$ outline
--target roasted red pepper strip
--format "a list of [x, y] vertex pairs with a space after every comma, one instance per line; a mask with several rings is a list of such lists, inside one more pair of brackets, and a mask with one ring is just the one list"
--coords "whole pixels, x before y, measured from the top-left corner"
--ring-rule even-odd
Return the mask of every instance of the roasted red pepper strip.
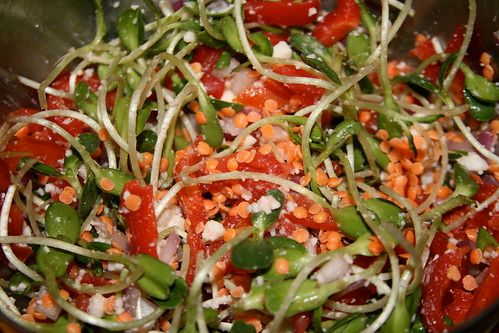
[[330, 46], [344, 38], [347, 34], [358, 26], [359, 26], [361, 19], [361, 14], [359, 5], [353, 0], [339, 0], [336, 8], [325, 16], [323, 21], [318, 23], [312, 33], [312, 35], [318, 39], [321, 43], [327, 46]]
[[423, 288], [421, 306], [421, 312], [426, 328], [431, 332], [441, 332], [445, 329], [448, 329], [444, 321], [444, 299], [452, 282], [447, 276], [448, 268], [454, 265], [459, 268], [462, 266], [464, 256], [469, 252], [469, 247], [463, 247], [449, 253], [444, 254], [438, 258], [432, 261], [426, 266], [423, 281]]
[[[9, 214], [8, 233], [9, 236], [17, 236], [22, 235], [23, 227], [23, 211], [14, 204], [11, 207]], [[28, 245], [22, 244], [11, 244], [11, 248], [15, 255], [20, 260], [24, 262], [32, 253], [32, 249]], [[4, 260], [4, 252], [0, 248], [0, 258], [3, 263]], [[0, 207], [3, 206], [3, 199], [0, 199]], [[4, 264], [6, 265], [6, 261]]]
[[[131, 241], [131, 254], [147, 254], [157, 258], [157, 244], [158, 234], [153, 202], [153, 186], [142, 186], [138, 180], [133, 180], [126, 183], [123, 190], [120, 201], [120, 211], [126, 222]], [[135, 195], [141, 198], [140, 206], [137, 210], [132, 211], [125, 206], [125, 199], [131, 195]]]
[[468, 313], [468, 317], [472, 317], [479, 313], [496, 301], [499, 300], [499, 289], [497, 286], [499, 282], [499, 257], [496, 257], [490, 264], [487, 270], [487, 274], [486, 275], [476, 290], [475, 295], [472, 301], [470, 309]]
[[317, 17], [320, 10], [320, 0], [307, 0], [298, 2], [287, 0], [276, 1], [258, 0], [248, 0], [244, 7], [244, 12], [245, 22], [254, 22], [264, 24], [286, 26], [301, 26], [313, 23]]

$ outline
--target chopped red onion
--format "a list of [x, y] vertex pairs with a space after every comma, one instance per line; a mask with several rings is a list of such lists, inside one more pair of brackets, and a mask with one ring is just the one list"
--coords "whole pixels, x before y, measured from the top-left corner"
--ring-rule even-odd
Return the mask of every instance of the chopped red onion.
[[339, 279], [347, 275], [351, 270], [351, 264], [342, 256], [336, 256], [333, 258], [316, 272], [315, 275], [316, 280], [320, 283], [329, 283]]
[[173, 232], [174, 233], [170, 234], [166, 240], [161, 240], [158, 245], [158, 255], [160, 260], [167, 264], [169, 264], [174, 256], [177, 252], [179, 248], [180, 242], [181, 244], [181, 239], [177, 233]]

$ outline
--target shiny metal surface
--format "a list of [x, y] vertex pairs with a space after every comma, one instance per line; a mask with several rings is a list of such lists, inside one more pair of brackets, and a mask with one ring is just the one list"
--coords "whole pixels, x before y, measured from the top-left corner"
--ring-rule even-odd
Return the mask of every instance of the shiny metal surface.
[[[36, 106], [35, 92], [18, 84], [15, 79], [15, 73], [39, 81], [43, 79], [60, 56], [67, 52], [68, 48], [82, 45], [92, 39], [94, 32], [94, 7], [93, 0], [0, 0], [0, 75], [0, 119], [9, 111], [22, 106]], [[391, 57], [405, 57], [414, 44], [414, 37], [417, 32], [439, 37], [444, 41], [450, 37], [457, 25], [466, 23], [468, 12], [468, 2], [464, 0], [414, 0], [413, 6], [417, 13], [415, 18], [409, 18], [396, 39], [390, 45]], [[468, 52], [470, 57], [477, 57], [482, 51], [487, 51], [499, 60], [499, 36], [494, 37], [494, 32], [499, 31], [499, 0], [477, 0], [477, 21], [475, 27], [475, 37]], [[493, 330], [499, 319], [499, 304], [496, 304], [487, 311], [475, 319], [464, 324], [457, 331], [468, 332], [473, 330], [477, 332], [487, 332]], [[131, 4], [143, 4], [137, 0], [103, 0], [109, 28], [113, 26], [118, 13]], [[379, 8], [379, 0], [365, 0], [374, 9]], [[0, 330], [6, 330], [5, 321], [0, 326]], [[14, 328], [14, 332], [22, 332], [21, 328]], [[496, 74], [499, 71], [496, 65]]]

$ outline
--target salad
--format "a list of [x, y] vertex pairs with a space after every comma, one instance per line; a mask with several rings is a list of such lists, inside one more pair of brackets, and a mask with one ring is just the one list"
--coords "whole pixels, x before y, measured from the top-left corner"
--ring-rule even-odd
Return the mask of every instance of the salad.
[[0, 303], [5, 316], [31, 332], [143, 331], [166, 332], [444, 332], [473, 317], [499, 299], [499, 220], [498, 207], [499, 157], [493, 152], [497, 145], [499, 88], [494, 82], [493, 58], [484, 52], [478, 60], [466, 57], [476, 14], [476, 0], [469, 0], [469, 17], [446, 44], [434, 37], [418, 34], [408, 62], [388, 58], [389, 44], [411, 11], [411, 1], [382, 0], [378, 17], [360, 0], [338, 0], [332, 12], [323, 11], [319, 0], [258, 0], [161, 2], [144, 1], [144, 7], [132, 7], [121, 13], [116, 23], [117, 37], [108, 35], [101, 0], [96, 0], [96, 36], [89, 44], [69, 51], [41, 83], [19, 76], [20, 82], [38, 90], [40, 109], [13, 110], [0, 128], [0, 237], [3, 272], [0, 282]]

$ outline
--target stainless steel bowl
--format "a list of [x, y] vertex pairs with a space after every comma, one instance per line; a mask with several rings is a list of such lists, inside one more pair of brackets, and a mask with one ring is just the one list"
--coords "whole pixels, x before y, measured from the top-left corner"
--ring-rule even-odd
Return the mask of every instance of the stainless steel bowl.
[[[94, 34], [94, 0], [0, 0], [0, 76], [0, 121], [9, 112], [19, 107], [37, 107], [36, 92], [17, 83], [16, 74], [40, 81], [45, 77], [59, 57], [66, 53], [69, 48], [80, 46], [91, 40]], [[468, 12], [468, 2], [464, 0], [414, 0], [413, 6], [417, 14], [415, 18], [409, 18], [394, 41], [390, 45], [391, 56], [395, 58], [406, 58], [409, 50], [413, 47], [415, 33], [424, 33], [438, 37], [445, 41], [450, 37], [457, 25], [466, 23]], [[490, 52], [495, 60], [499, 59], [499, 0], [477, 0], [477, 18], [474, 37], [469, 52], [469, 56], [476, 59], [484, 51]], [[480, 315], [455, 328], [455, 332], [492, 332], [499, 322], [499, 301]], [[112, 29], [119, 13], [132, 4], [144, 5], [140, 0], [104, 0], [106, 19]], [[12, 326], [0, 311], [0, 331], [24, 332], [23, 328]], [[374, 10], [379, 9], [379, 0], [365, 0]], [[323, 5], [331, 7], [334, 1], [326, 0]], [[499, 70], [496, 65], [496, 74]]]

